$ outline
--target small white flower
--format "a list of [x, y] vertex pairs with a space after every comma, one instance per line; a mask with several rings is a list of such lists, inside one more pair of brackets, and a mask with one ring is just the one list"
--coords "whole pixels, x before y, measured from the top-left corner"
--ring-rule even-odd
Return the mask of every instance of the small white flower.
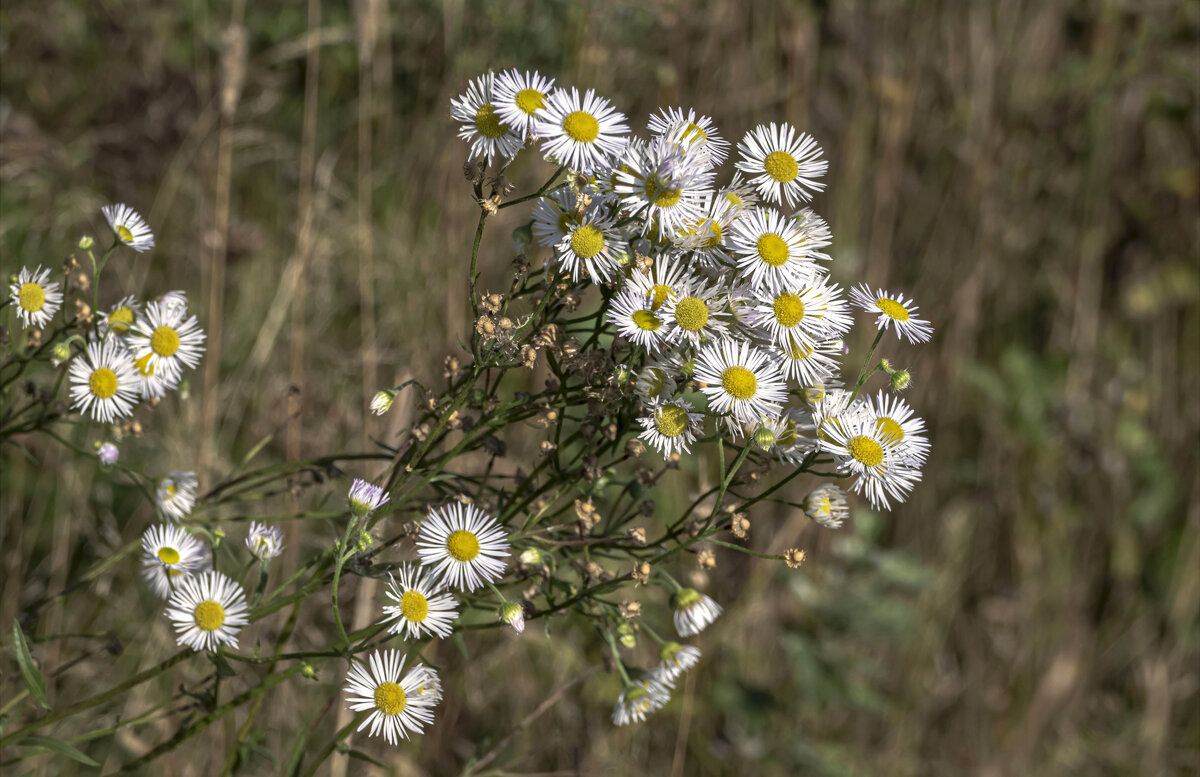
[[760, 125], [746, 134], [737, 147], [741, 157], [736, 168], [750, 177], [750, 182], [756, 186], [760, 195], [776, 204], [786, 203], [790, 208], [799, 201], [807, 201], [814, 192], [824, 190], [824, 184], [816, 179], [824, 175], [829, 163], [821, 158], [822, 152], [815, 139], [785, 123], [778, 125], [772, 123], [768, 125]]
[[889, 510], [889, 496], [902, 502], [921, 477], [921, 473], [906, 464], [892, 446], [892, 437], [870, 414], [861, 412], [849, 413], [827, 420], [820, 427], [823, 436], [821, 440], [822, 448], [836, 458], [839, 469], [856, 478], [851, 490], [857, 493], [865, 493], [872, 506]]
[[710, 409], [716, 413], [730, 413], [742, 424], [755, 424], [763, 418], [778, 414], [786, 397], [786, 388], [779, 365], [772, 364], [768, 353], [743, 341], [727, 340], [701, 348], [696, 358], [695, 379], [701, 383], [701, 391], [707, 396]]
[[677, 631], [681, 637], [689, 637], [700, 633], [718, 618], [723, 610], [716, 602], [706, 595], [700, 593], [693, 588], [681, 589], [671, 596], [671, 605], [674, 611], [673, 619]]
[[626, 339], [652, 353], [662, 346], [669, 331], [665, 320], [653, 307], [654, 294], [630, 288], [619, 293], [612, 298], [606, 318], [617, 327], [619, 334]]
[[842, 336], [850, 329], [852, 322], [839, 288], [835, 285], [819, 282], [813, 284], [798, 286], [784, 286], [762, 297], [747, 317], [749, 324], [762, 330], [774, 344], [781, 348], [791, 345], [799, 345], [811, 350], [818, 341]]
[[493, 88], [493, 97], [495, 108], [503, 122], [510, 127], [526, 141], [534, 139], [536, 124], [538, 113], [553, 90], [554, 79], [547, 79], [535, 71], [522, 73], [514, 68], [495, 76]]
[[348, 499], [352, 512], [357, 516], [362, 517], [373, 512], [388, 501], [390, 497], [386, 494], [382, 488], [362, 479], [355, 479], [349, 491]]
[[889, 445], [901, 460], [912, 466], [922, 467], [929, 453], [930, 445], [925, 433], [924, 421], [916, 416], [910, 405], [899, 397], [890, 396], [881, 391], [873, 401], [869, 396], [865, 400], [869, 414], [874, 417], [876, 426], [880, 429]]
[[683, 454], [689, 452], [697, 433], [701, 431], [703, 415], [692, 412], [693, 407], [687, 400], [680, 398], [664, 403], [654, 402], [650, 404], [651, 414], [638, 419], [644, 430], [639, 436], [665, 458], [676, 452]]
[[23, 267], [17, 277], [16, 282], [10, 285], [11, 301], [22, 323], [23, 328], [34, 326], [44, 329], [61, 305], [63, 298], [58, 282], [50, 282], [50, 269], [43, 269], [40, 265], [32, 272]]
[[696, 276], [689, 272], [679, 251], [668, 251], [655, 257], [653, 264], [646, 273], [640, 269], [635, 269], [630, 272], [626, 289], [633, 289], [642, 294], [651, 294], [651, 310], [658, 311], [670, 300], [677, 298], [687, 285], [696, 281]]
[[392, 390], [381, 390], [375, 394], [371, 401], [369, 408], [374, 415], [381, 416], [387, 413], [393, 405], [396, 392]]
[[97, 454], [100, 461], [104, 466], [111, 466], [115, 465], [119, 457], [119, 447], [110, 442], [104, 442], [97, 450]]
[[721, 165], [727, 157], [730, 145], [719, 133], [718, 129], [710, 117], [696, 114], [694, 109], [688, 108], [686, 113], [679, 107], [659, 108], [659, 113], [651, 115], [647, 127], [652, 133], [662, 136], [677, 133], [678, 141], [683, 143], [687, 149], [703, 149], [709, 156], [713, 165]]
[[730, 250], [736, 257], [740, 276], [755, 290], [765, 289], [774, 290], [803, 285], [813, 280], [817, 272], [813, 257], [806, 248], [804, 235], [794, 221], [782, 217], [777, 211], [767, 208], [759, 208], [740, 216], [731, 227], [729, 240]]
[[134, 355], [138, 371], [143, 377], [157, 379], [147, 382], [150, 392], [177, 385], [185, 367], [191, 369], [196, 367], [204, 350], [205, 333], [199, 328], [196, 316], [187, 317], [186, 307], [175, 304], [165, 305], [161, 302], [151, 302], [146, 307], [145, 314], [137, 319], [128, 338], [129, 346]]
[[437, 583], [425, 574], [423, 568], [413, 565], [404, 565], [399, 570], [399, 582], [392, 576], [384, 595], [396, 604], [385, 605], [383, 623], [395, 621], [388, 626], [389, 633], [400, 634], [407, 639], [419, 639], [424, 633], [444, 638], [453, 632], [451, 625], [458, 615], [456, 601], [449, 593], [439, 590]]
[[182, 578], [205, 571], [211, 565], [211, 557], [205, 545], [180, 526], [156, 525], [146, 530], [142, 537], [143, 561], [143, 576], [161, 598], [168, 599]]
[[722, 301], [718, 287], [695, 281], [683, 287], [673, 299], [669, 298], [658, 313], [668, 324], [667, 339], [675, 342], [697, 346], [703, 341], [719, 340], [728, 334], [728, 312]]
[[245, 542], [246, 546], [255, 557], [262, 561], [267, 561], [280, 555], [284, 548], [282, 530], [278, 527], [252, 521]]
[[826, 528], [835, 529], [840, 527], [849, 517], [850, 513], [845, 492], [835, 484], [827, 483], [817, 488], [806, 497], [804, 503], [804, 513], [818, 524]]
[[568, 220], [566, 234], [554, 248], [560, 268], [570, 273], [573, 281], [578, 283], [584, 270], [593, 283], [607, 282], [611, 279], [615, 266], [614, 250], [620, 238], [612, 220], [601, 205], [594, 203], [583, 214]]
[[865, 283], [851, 290], [851, 303], [871, 313], [878, 313], [876, 324], [878, 329], [885, 330], [894, 324], [897, 335], [915, 344], [929, 341], [933, 332], [933, 328], [929, 321], [915, 317], [919, 308], [901, 294], [892, 294], [882, 289], [878, 289], [873, 293]]
[[197, 575], [183, 576], [176, 581], [175, 588], [168, 601], [166, 615], [174, 623], [178, 644], [187, 644], [195, 650], [215, 650], [218, 645], [238, 646], [237, 634], [249, 621], [249, 612], [244, 592], [239, 584], [217, 571], [208, 571]]
[[432, 567], [442, 584], [468, 592], [501, 578], [506, 568], [506, 558], [509, 554], [509, 544], [503, 529], [496, 520], [474, 506], [454, 502], [441, 508], [432, 509], [420, 529], [416, 544], [421, 563]]
[[441, 697], [441, 685], [436, 671], [423, 665], [415, 665], [402, 677], [405, 657], [397, 650], [384, 650], [369, 654], [369, 669], [357, 663], [352, 665], [348, 674], [345, 691], [350, 710], [357, 712], [367, 710], [373, 711], [358, 727], [358, 732], [370, 725], [370, 737], [381, 733], [389, 744], [397, 745], [400, 738], [408, 739], [409, 733], [422, 733], [425, 726], [434, 722], [433, 708]]
[[668, 641], [662, 644], [659, 651], [660, 663], [658, 668], [664, 678], [672, 682], [676, 680], [686, 671], [698, 663], [702, 652], [696, 647]]
[[654, 673], [648, 673], [623, 689], [613, 709], [612, 720], [615, 725], [625, 725], [635, 722], [643, 722], [648, 714], [665, 706], [670, 698], [670, 685], [664, 681], [663, 677]]
[[72, 360], [69, 371], [69, 377], [71, 385], [72, 407], [89, 414], [94, 420], [106, 423], [113, 423], [115, 419], [130, 416], [138, 400], [140, 389], [131, 354], [117, 341], [89, 343], [86, 353]]
[[190, 514], [195, 505], [198, 482], [193, 471], [174, 471], [161, 480], [157, 488], [156, 494], [159, 508], [164, 515], [175, 522], [181, 521]]
[[621, 201], [623, 213], [640, 218], [644, 225], [643, 232], [670, 237], [700, 218], [712, 179], [707, 157], [685, 154], [683, 146], [677, 141], [680, 130], [675, 130], [671, 135], [654, 138], [648, 145], [631, 144], [627, 147], [619, 165], [614, 170], [614, 192]]
[[118, 240], [138, 252], [144, 252], [154, 247], [155, 241], [151, 230], [142, 217], [130, 207], [124, 204], [103, 206], [102, 212]]
[[451, 116], [460, 123], [459, 137], [471, 142], [471, 158], [483, 158], [490, 165], [496, 155], [512, 160], [523, 147], [522, 133], [515, 130], [504, 122], [494, 102], [494, 76], [490, 72], [468, 83], [467, 92], [451, 101]]
[[588, 173], [610, 167], [624, 147], [629, 130], [623, 115], [615, 110], [608, 101], [588, 89], [582, 99], [577, 88], [571, 87], [569, 91], [564, 88], [557, 89], [547, 98], [537, 120], [536, 133], [542, 140], [542, 150], [548, 158], [577, 172]]
[[794, 381], [802, 386], [811, 386], [819, 383], [835, 373], [838, 368], [838, 359], [842, 354], [840, 340], [835, 338], [820, 341], [811, 345], [806, 345], [789, 337], [784, 345], [775, 347], [772, 352], [782, 369], [785, 379]]
[[134, 296], [130, 295], [123, 298], [106, 313], [101, 316], [101, 334], [106, 335], [110, 334], [118, 338], [125, 338], [132, 330], [135, 321], [141, 314], [142, 307]]

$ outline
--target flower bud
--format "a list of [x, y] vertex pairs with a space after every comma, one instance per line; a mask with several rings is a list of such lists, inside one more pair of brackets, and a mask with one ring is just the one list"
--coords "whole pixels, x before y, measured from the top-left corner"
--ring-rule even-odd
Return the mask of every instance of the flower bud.
[[906, 370], [899, 370], [892, 374], [890, 384], [892, 389], [897, 392], [901, 392], [909, 388], [911, 381], [911, 374]]
[[543, 552], [538, 548], [531, 547], [522, 551], [519, 558], [522, 563], [529, 566], [536, 566], [542, 564], [544, 559]]
[[775, 443], [775, 436], [771, 429], [762, 424], [754, 433], [754, 440], [761, 450], [766, 451]]
[[90, 236], [84, 236], [79, 239], [78, 245], [79, 249], [85, 251], [90, 250], [94, 244], [94, 239]]
[[306, 662], [303, 662], [301, 670], [301, 675], [306, 678], [313, 680], [317, 680], [318, 678], [317, 672], [315, 668]]
[[69, 344], [66, 342], [57, 342], [52, 349], [52, 355], [55, 366], [68, 360], [71, 355]]
[[499, 619], [503, 622], [512, 627], [518, 634], [522, 633], [525, 627], [524, 609], [520, 603], [514, 602], [507, 602], [499, 609]]
[[119, 449], [115, 444], [108, 442], [98, 445], [97, 455], [101, 463], [105, 466], [112, 466], [117, 462], [119, 455]]
[[636, 635], [632, 627], [628, 623], [623, 623], [618, 626], [617, 632], [618, 636], [618, 640], [623, 647], [630, 649], [636, 647], [637, 643]]
[[391, 408], [393, 404], [396, 392], [392, 390], [380, 390], [373, 398], [369, 406], [372, 413], [378, 416], [386, 414]]

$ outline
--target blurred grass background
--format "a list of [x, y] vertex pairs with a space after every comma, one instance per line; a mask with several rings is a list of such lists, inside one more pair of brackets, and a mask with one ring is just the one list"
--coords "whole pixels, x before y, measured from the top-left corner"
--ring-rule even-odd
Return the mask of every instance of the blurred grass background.
[[[401, 3], [7, 0], [0, 7], [0, 244], [5, 277], [23, 264], [59, 265], [85, 230], [103, 234], [99, 205], [124, 200], [149, 218], [159, 247], [109, 264], [124, 294], [186, 289], [213, 341], [187, 401], [164, 401], [125, 454], [214, 480], [269, 434], [260, 462], [363, 447], [402, 428], [405, 414], [364, 418], [365, 397], [411, 376], [433, 382], [469, 326], [464, 277], [475, 213], [447, 105], [471, 77], [489, 68], [530, 67], [610, 97], [638, 128], [658, 105], [694, 105], [735, 142], [758, 122], [786, 120], [815, 134], [831, 162], [827, 191], [813, 203], [834, 229], [835, 280], [864, 281], [910, 292], [939, 329], [926, 348], [892, 346], [886, 354], [915, 375], [908, 399], [928, 421], [935, 449], [915, 497], [887, 516], [860, 509], [842, 532], [820, 532], [795, 511], [755, 508], [750, 545], [765, 552], [805, 546], [810, 559], [800, 572], [722, 552], [706, 586], [728, 613], [701, 641], [706, 657], [667, 709], [642, 726], [616, 730], [607, 720], [618, 682], [595, 672], [513, 739], [490, 766], [512, 774], [653, 775], [1174, 775], [1200, 772], [1200, 472], [1200, 264], [1199, 260], [1200, 4], [1160, 2], [489, 2]], [[85, 461], [37, 438], [2, 453], [0, 625], [140, 533], [152, 511]], [[470, 636], [468, 660], [449, 644], [435, 649], [448, 680], [447, 700], [428, 734], [396, 750], [354, 739], [400, 775], [456, 774], [468, 757], [485, 753], [563, 684], [601, 659], [591, 633], [556, 621], [551, 637]], [[39, 614], [32, 633], [108, 632], [127, 647], [115, 658], [96, 640], [53, 640], [37, 645], [58, 699], [79, 699], [168, 655], [173, 639], [131, 564]], [[295, 680], [273, 691], [240, 770], [275, 774], [299, 731], [320, 742], [334, 730], [341, 671], [329, 665], [318, 684]], [[228, 718], [145, 773], [217, 774], [238, 721]], [[114, 769], [172, 735], [176, 723], [158, 719], [87, 750]], [[484, 242], [484, 284], [505, 285], [518, 215], [506, 210]], [[144, 687], [94, 726], [149, 708], [201, 668]], [[323, 597], [301, 621], [292, 645], [321, 645], [328, 634]], [[329, 539], [320, 527], [289, 526], [289, 564]], [[509, 172], [522, 193], [544, 180], [548, 167], [530, 154]], [[301, 508], [342, 497], [341, 483], [289, 496]], [[248, 638], [270, 646], [282, 622], [269, 621]], [[384, 771], [335, 759], [333, 774]], [[680, 472], [659, 505], [691, 490]], [[35, 760], [45, 774], [70, 773], [71, 763]], [[4, 697], [21, 686], [6, 658]]]

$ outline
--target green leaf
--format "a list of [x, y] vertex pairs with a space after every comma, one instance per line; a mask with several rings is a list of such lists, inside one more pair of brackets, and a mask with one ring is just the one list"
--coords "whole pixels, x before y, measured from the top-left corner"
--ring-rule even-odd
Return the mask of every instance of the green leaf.
[[13, 626], [13, 632], [14, 642], [19, 668], [29, 692], [46, 711], [51, 709], [46, 697], [44, 680], [40, 672], [35, 665], [29, 651], [27, 641], [18, 621], [14, 619]]
[[30, 735], [20, 739], [18, 746], [37, 747], [52, 751], [70, 758], [85, 765], [93, 767], [100, 767], [99, 763], [64, 741], [48, 736]]
[[221, 653], [210, 653], [210, 657], [216, 668], [219, 677], [231, 677], [236, 676], [236, 672], [228, 662], [226, 658]]

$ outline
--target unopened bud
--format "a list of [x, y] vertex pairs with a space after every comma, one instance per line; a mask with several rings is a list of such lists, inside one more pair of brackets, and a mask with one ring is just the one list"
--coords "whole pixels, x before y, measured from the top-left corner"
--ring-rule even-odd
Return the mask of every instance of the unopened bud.
[[393, 404], [396, 392], [392, 390], [381, 390], [372, 398], [369, 408], [374, 415], [381, 416], [387, 413], [391, 408]]
[[317, 672], [315, 668], [306, 662], [302, 664], [301, 675], [306, 678], [312, 680], [317, 680], [318, 678]]
[[637, 641], [636, 635], [632, 627], [626, 623], [621, 623], [617, 630], [618, 636], [618, 640], [623, 647], [630, 649], [636, 647]]
[[79, 239], [78, 245], [79, 249], [86, 251], [91, 249], [94, 244], [94, 239], [90, 236], [84, 236]]
[[507, 602], [499, 609], [499, 619], [503, 622], [510, 626], [519, 634], [523, 632], [525, 625], [524, 609], [520, 603], [514, 602]]
[[368, 549], [374, 544], [374, 538], [368, 531], [361, 531], [358, 537], [357, 547], [360, 552], [366, 551]]
[[911, 374], [906, 370], [899, 370], [892, 374], [890, 383], [891, 387], [894, 391], [901, 392], [907, 389], [911, 384]]
[[531, 566], [536, 566], [543, 563], [543, 553], [540, 549], [531, 547], [522, 551], [519, 558], [522, 563]]
[[761, 450], [766, 451], [775, 443], [775, 436], [772, 430], [764, 425], [758, 428], [754, 434], [754, 440]]
[[69, 344], [65, 342], [59, 342], [54, 345], [52, 353], [54, 358], [60, 363], [69, 359], [71, 355]]

